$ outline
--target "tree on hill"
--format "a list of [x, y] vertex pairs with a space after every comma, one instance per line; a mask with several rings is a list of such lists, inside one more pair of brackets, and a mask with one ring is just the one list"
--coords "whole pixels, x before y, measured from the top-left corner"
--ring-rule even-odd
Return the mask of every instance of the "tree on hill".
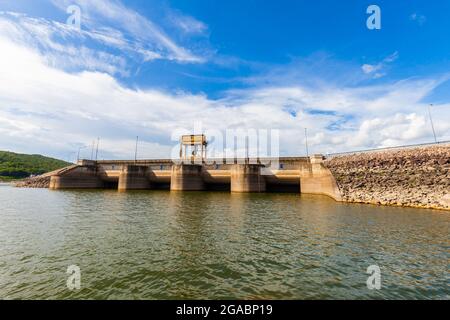
[[28, 177], [31, 175], [37, 175], [68, 166], [70, 163], [60, 160], [39, 155], [30, 155], [13, 153], [13, 152], [0, 151], [0, 179], [19, 179]]

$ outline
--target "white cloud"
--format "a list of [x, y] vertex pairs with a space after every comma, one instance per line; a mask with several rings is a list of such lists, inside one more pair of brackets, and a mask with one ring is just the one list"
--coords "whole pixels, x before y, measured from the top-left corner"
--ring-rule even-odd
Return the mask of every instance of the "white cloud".
[[171, 23], [181, 30], [183, 33], [188, 34], [204, 34], [207, 30], [208, 29], [207, 25], [191, 16], [184, 15], [178, 12], [172, 12], [169, 17]]
[[[155, 57], [183, 62], [194, 63], [204, 62], [203, 58], [193, 54], [190, 50], [179, 45], [169, 36], [154, 22], [123, 5], [120, 1], [116, 0], [52, 0], [53, 3], [61, 9], [65, 11], [69, 5], [79, 5], [82, 17], [81, 24], [82, 29], [98, 32], [107, 26], [108, 30], [114, 30], [114, 33], [121, 35], [118, 39], [129, 38], [127, 47], [135, 47], [138, 51], [153, 52]], [[104, 32], [100, 32], [101, 36], [108, 34]]]
[[364, 64], [362, 67], [363, 72], [367, 74], [368, 74], [380, 69], [382, 67], [379, 64], [377, 65]]
[[[65, 23], [39, 18], [31, 17], [24, 14], [0, 11], [0, 34], [18, 43], [23, 43], [41, 53], [49, 65], [70, 71], [88, 70], [105, 72], [112, 75], [129, 76], [131, 68], [138, 64], [158, 59], [166, 59], [184, 63], [201, 63], [205, 59], [192, 54], [189, 50], [178, 45], [155, 24], [137, 13], [124, 7], [119, 1], [96, 0], [92, 1], [75, 1], [53, 0], [55, 4], [64, 11], [69, 4], [75, 3], [81, 7], [81, 31]], [[191, 17], [178, 14], [181, 23], [185, 29], [181, 32], [199, 32], [204, 29], [205, 25]]]
[[[86, 38], [92, 38], [100, 39], [99, 33], [80, 32], [64, 24], [39, 18], [32, 18], [25, 15], [15, 15], [10, 13], [0, 12], [0, 36], [19, 44], [25, 43], [35, 50], [40, 52], [45, 59], [48, 65], [67, 70], [88, 70], [106, 72], [110, 74], [116, 74], [127, 75], [126, 61], [123, 57], [103, 51], [90, 48], [86, 46]], [[111, 38], [106, 37], [101, 37], [102, 42], [110, 42]]]
[[[137, 65], [157, 59], [166, 59], [181, 63], [194, 63], [205, 62], [204, 58], [196, 55], [174, 41], [156, 24], [138, 13], [125, 7], [120, 1], [114, 0], [50, 0], [67, 15], [66, 10], [69, 5], [78, 5], [81, 10], [81, 31], [62, 22], [28, 16], [20, 13], [0, 11], [0, 36], [7, 38], [18, 44], [25, 44], [41, 54], [48, 65], [72, 72], [85, 70], [105, 72], [112, 75], [129, 76], [131, 70], [135, 71]], [[185, 28], [177, 33], [194, 32], [200, 32], [206, 28], [203, 23], [192, 18], [178, 13], [181, 25]]]
[[398, 59], [398, 55], [399, 56], [397, 51], [394, 52], [394, 53], [390, 55], [385, 58], [380, 62], [376, 64], [364, 64], [360, 67], [364, 73], [372, 76], [372, 78], [377, 79], [382, 77], [386, 75], [386, 73], [382, 71], [386, 68], [388, 64], [393, 62]]
[[[281, 152], [285, 155], [300, 155], [304, 153], [303, 127], [309, 127], [311, 152], [326, 152], [428, 141], [432, 139], [425, 106], [421, 101], [445, 79], [409, 79], [390, 84], [355, 88], [322, 83], [318, 86], [286, 85], [259, 86], [252, 89], [225, 92], [222, 99], [213, 100], [203, 95], [196, 95], [184, 92], [172, 93], [155, 90], [142, 90], [123, 87], [107, 70], [97, 71], [67, 72], [48, 63], [48, 58], [33, 41], [31, 46], [27, 35], [6, 24], [7, 31], [0, 33], [0, 148], [23, 152], [48, 154], [66, 159], [69, 154], [72, 160], [81, 144], [89, 145], [96, 137], [101, 137], [99, 158], [133, 158], [135, 136], [139, 135], [141, 139], [139, 154], [141, 158], [169, 157], [171, 148], [178, 142], [169, 140], [173, 132], [181, 127], [191, 131], [196, 121], [202, 121], [204, 130], [213, 129], [224, 131], [229, 128], [281, 129]], [[450, 105], [437, 105], [433, 108], [436, 131], [441, 139], [450, 139], [450, 123], [444, 120], [450, 118]], [[89, 156], [90, 152], [87, 147], [81, 156]]]

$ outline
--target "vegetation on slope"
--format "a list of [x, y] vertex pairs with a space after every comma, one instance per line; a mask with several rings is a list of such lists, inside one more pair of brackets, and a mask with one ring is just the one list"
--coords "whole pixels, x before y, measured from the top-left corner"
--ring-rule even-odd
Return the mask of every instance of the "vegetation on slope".
[[64, 161], [39, 155], [34, 155], [18, 154], [4, 151], [0, 151], [0, 180], [7, 180], [20, 179], [28, 177], [31, 175], [38, 175], [71, 165]]

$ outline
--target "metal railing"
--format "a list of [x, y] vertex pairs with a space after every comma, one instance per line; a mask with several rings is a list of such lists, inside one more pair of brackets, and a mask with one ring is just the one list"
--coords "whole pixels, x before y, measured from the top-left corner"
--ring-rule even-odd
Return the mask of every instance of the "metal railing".
[[434, 146], [439, 145], [446, 144], [450, 144], [450, 140], [446, 140], [444, 141], [440, 141], [428, 143], [415, 144], [407, 145], [403, 145], [390, 147], [378, 148], [360, 150], [343, 152], [325, 154], [326, 158], [330, 158], [338, 156], [354, 154], [363, 153], [377, 152], [382, 151], [386, 151], [400, 149], [404, 149], [420, 147]]

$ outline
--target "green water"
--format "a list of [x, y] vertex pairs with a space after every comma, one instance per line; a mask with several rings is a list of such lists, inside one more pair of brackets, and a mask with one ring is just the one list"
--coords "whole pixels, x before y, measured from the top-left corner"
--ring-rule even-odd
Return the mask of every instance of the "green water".
[[[196, 299], [367, 299], [376, 298], [399, 299], [404, 298], [449, 299], [449, 241], [450, 213], [428, 210], [341, 204], [322, 196], [303, 196], [292, 194], [265, 194], [243, 195], [218, 192], [179, 193], [156, 191], [120, 193], [113, 191], [51, 191], [43, 189], [19, 189], [0, 184], [0, 299], [175, 299], [179, 298]], [[81, 290], [71, 292], [66, 285], [67, 277], [66, 270], [70, 264], [81, 268]], [[377, 264], [381, 270], [381, 290], [368, 290], [366, 268]]]

